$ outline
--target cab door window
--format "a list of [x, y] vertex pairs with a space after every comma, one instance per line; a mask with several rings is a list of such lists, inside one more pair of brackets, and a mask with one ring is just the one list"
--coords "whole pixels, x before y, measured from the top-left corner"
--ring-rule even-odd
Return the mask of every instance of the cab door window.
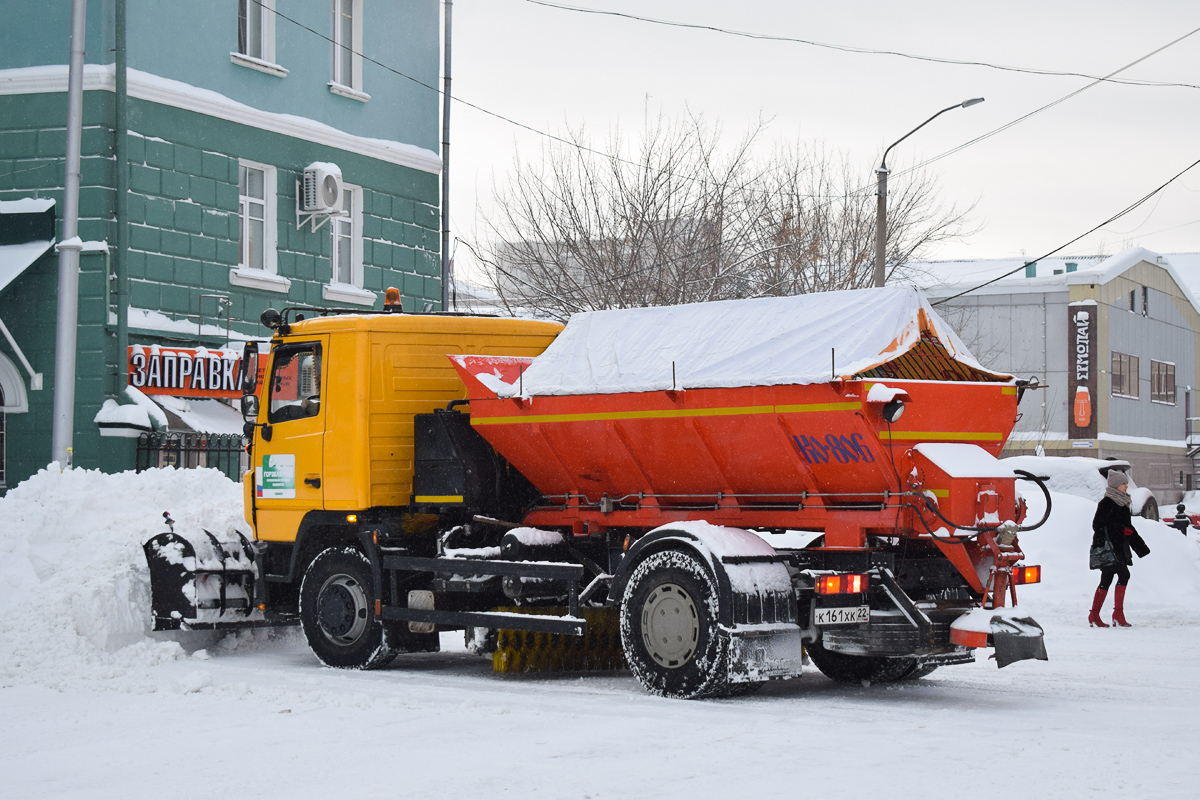
[[272, 424], [317, 416], [320, 410], [321, 392], [321, 351], [319, 343], [289, 345], [278, 349], [274, 357], [269, 387], [268, 422]]

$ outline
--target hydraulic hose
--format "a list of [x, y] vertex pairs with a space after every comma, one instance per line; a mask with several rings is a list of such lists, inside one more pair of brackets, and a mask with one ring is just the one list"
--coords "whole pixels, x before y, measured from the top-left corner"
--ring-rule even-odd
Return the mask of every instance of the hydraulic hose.
[[[1041, 490], [1045, 498], [1046, 508], [1043, 517], [1035, 524], [1028, 526], [1021, 526], [1016, 528], [1016, 533], [1025, 532], [1039, 528], [1048, 520], [1052, 507], [1052, 500], [1049, 492], [1044, 483], [1043, 479], [1023, 470], [1012, 470], [1021, 479], [1035, 482]], [[924, 497], [926, 508], [936, 515], [939, 519], [952, 529], [967, 531], [978, 533], [995, 530], [999, 526], [975, 526], [959, 525], [948, 520], [928, 497]]]

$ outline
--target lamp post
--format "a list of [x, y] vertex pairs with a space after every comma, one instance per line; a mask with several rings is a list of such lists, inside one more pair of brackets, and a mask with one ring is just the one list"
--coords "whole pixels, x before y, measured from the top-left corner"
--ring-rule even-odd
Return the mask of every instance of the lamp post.
[[888, 171], [886, 165], [887, 156], [893, 148], [942, 114], [958, 108], [965, 108], [983, 102], [985, 98], [973, 98], [940, 110], [892, 144], [885, 150], [880, 166], [877, 170], [877, 203], [875, 267], [874, 272], [874, 287], [884, 287], [885, 277], [886, 226], [887, 204], [887, 181]]

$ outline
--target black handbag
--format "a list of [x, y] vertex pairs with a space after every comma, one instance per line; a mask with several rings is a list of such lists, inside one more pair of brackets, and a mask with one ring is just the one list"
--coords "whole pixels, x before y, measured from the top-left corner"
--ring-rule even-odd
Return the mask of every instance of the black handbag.
[[1111, 543], [1105, 535], [1100, 545], [1093, 545], [1090, 550], [1089, 567], [1092, 570], [1099, 570], [1116, 564], [1116, 556]]

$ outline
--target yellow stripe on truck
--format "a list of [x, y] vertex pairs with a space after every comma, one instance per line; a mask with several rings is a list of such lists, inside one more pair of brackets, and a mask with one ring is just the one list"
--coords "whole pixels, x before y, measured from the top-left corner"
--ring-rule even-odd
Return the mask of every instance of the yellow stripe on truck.
[[418, 496], [414, 496], [414, 502], [418, 504], [438, 504], [459, 503], [463, 503], [463, 496]]
[[622, 411], [580, 414], [538, 415], [498, 417], [472, 417], [472, 425], [520, 424], [630, 420], [770, 414], [779, 413], [804, 413], [838, 411], [856, 411], [862, 408], [861, 402], [792, 405], [713, 408]]
[[880, 440], [909, 440], [932, 441], [1001, 441], [1003, 437], [1000, 432], [948, 432], [940, 431], [936, 432], [924, 431], [879, 431]]

